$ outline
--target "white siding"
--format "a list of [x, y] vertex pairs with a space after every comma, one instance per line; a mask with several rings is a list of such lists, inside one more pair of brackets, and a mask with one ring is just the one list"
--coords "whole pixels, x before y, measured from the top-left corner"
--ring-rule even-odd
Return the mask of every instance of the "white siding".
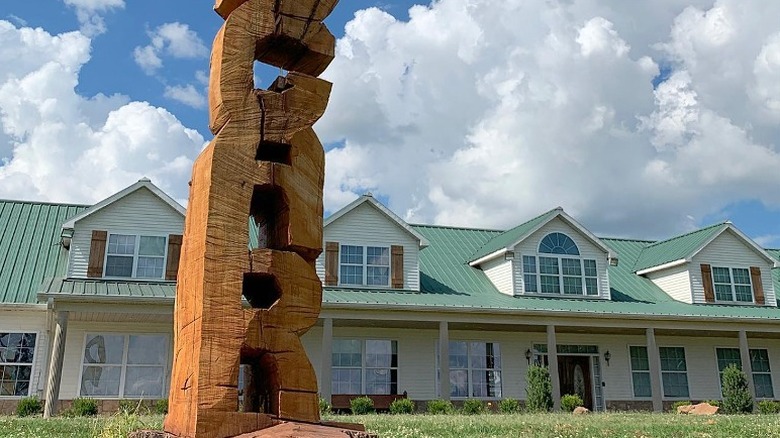
[[692, 260], [690, 267], [693, 296], [693, 303], [705, 303], [700, 264], [706, 264], [722, 267], [739, 268], [760, 267], [766, 306], [776, 306], [776, 298], [772, 278], [772, 265], [734, 234], [730, 231], [725, 231], [703, 249]]
[[171, 348], [166, 372], [167, 380], [165, 384], [167, 395], [167, 388], [170, 378], [173, 350], [172, 324], [126, 323], [106, 323], [75, 321], [69, 321], [66, 339], [60, 395], [60, 400], [71, 400], [79, 396], [81, 368], [84, 351], [85, 337], [87, 333], [100, 334], [161, 334], [169, 336]]
[[691, 278], [689, 274], [689, 268], [690, 264], [686, 264], [655, 272], [650, 273], [646, 275], [649, 279], [666, 293], [676, 300], [687, 303], [693, 303], [691, 284]]
[[49, 343], [48, 322], [49, 313], [44, 307], [40, 310], [6, 310], [0, 309], [0, 332], [29, 333], [37, 333], [30, 387], [30, 395], [36, 395], [42, 398], [45, 387], [48, 362]]
[[92, 230], [102, 230], [114, 233], [156, 235], [182, 234], [184, 227], [184, 218], [181, 214], [159, 198], [146, 188], [142, 188], [84, 218], [76, 223], [71, 245], [68, 272], [68, 277], [79, 278], [86, 278], [91, 240]]
[[519, 295], [524, 290], [522, 266], [522, 255], [538, 256], [538, 247], [541, 240], [548, 234], [554, 232], [558, 232], [566, 234], [577, 244], [582, 258], [596, 260], [599, 285], [599, 298], [610, 299], [610, 288], [607, 267], [607, 253], [593, 243], [559, 218], [555, 218], [544, 226], [529, 236], [517, 245], [514, 249], [516, 262], [514, 270], [515, 289]]
[[[328, 225], [324, 230], [324, 242], [338, 242], [342, 244], [365, 246], [381, 246], [402, 245], [404, 249], [404, 289], [419, 291], [419, 241], [406, 230], [394, 222], [367, 203], [363, 203]], [[317, 273], [323, 282], [325, 277], [324, 258], [324, 252], [316, 261]]]
[[502, 256], [482, 264], [481, 267], [485, 274], [501, 293], [512, 296], [514, 295], [513, 284], [513, 261], [506, 261]]

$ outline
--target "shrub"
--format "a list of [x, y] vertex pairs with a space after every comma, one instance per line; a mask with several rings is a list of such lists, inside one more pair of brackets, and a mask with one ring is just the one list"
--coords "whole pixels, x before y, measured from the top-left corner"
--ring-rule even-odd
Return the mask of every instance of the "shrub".
[[332, 413], [331, 412], [332, 407], [324, 398], [320, 397], [319, 399], [319, 411], [321, 415]]
[[772, 400], [763, 400], [758, 402], [758, 411], [762, 414], [776, 414], [780, 413], [780, 402]]
[[393, 401], [389, 406], [389, 410], [391, 414], [411, 414], [415, 412], [415, 405], [413, 401], [406, 398], [401, 398]]
[[530, 411], [535, 412], [546, 412], [551, 410], [553, 406], [552, 393], [552, 388], [549, 371], [546, 367], [531, 365], [528, 369], [526, 378], [527, 384], [526, 390], [527, 396], [527, 406]]
[[161, 415], [165, 415], [168, 413], [169, 403], [168, 399], [159, 399], [154, 403], [153, 410], [155, 414]]
[[374, 411], [374, 407], [373, 400], [367, 396], [363, 396], [350, 400], [350, 404], [351, 410], [354, 415], [363, 415], [375, 412]]
[[454, 407], [450, 401], [440, 400], [433, 400], [427, 403], [427, 412], [430, 414], [450, 414], [454, 412]]
[[17, 406], [16, 412], [19, 417], [24, 417], [36, 415], [40, 414], [43, 410], [43, 406], [41, 402], [36, 396], [22, 398], [19, 402]]
[[461, 412], [464, 414], [469, 415], [481, 414], [485, 412], [485, 405], [480, 400], [474, 399], [468, 399], [464, 401], [463, 407]]
[[703, 401], [703, 403], [706, 403], [712, 405], [710, 406], [720, 407], [721, 404], [719, 400], [705, 400], [707, 401]]
[[519, 401], [515, 399], [509, 398], [500, 400], [498, 404], [498, 408], [499, 412], [507, 414], [519, 413], [521, 409]]
[[73, 400], [70, 412], [73, 416], [83, 417], [88, 416], [96, 416], [98, 413], [98, 403], [95, 399], [82, 397], [79, 397]]
[[573, 412], [576, 407], [583, 406], [584, 402], [580, 396], [576, 394], [565, 394], [561, 399], [561, 407], [564, 412]]
[[681, 406], [687, 406], [692, 404], [692, 402], [687, 400], [683, 400], [675, 402], [674, 402], [672, 406], [672, 412], [676, 413], [677, 412], [677, 408]]
[[753, 400], [749, 390], [748, 382], [746, 374], [735, 365], [731, 364], [723, 370], [722, 377], [723, 411], [728, 414], [750, 413], [753, 409]]

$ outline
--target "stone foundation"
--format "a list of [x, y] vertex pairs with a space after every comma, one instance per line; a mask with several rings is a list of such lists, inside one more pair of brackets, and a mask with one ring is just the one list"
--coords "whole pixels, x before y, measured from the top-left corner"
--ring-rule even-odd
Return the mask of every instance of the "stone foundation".
[[623, 400], [606, 400], [606, 407], [607, 411], [646, 411], [653, 412], [653, 405], [652, 401]]

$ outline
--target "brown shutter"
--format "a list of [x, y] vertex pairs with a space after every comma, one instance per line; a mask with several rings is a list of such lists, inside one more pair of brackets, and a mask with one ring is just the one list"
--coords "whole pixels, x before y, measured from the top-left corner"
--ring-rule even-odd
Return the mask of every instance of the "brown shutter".
[[325, 285], [330, 286], [338, 286], [339, 255], [339, 242], [326, 242], [325, 267]]
[[765, 305], [765, 299], [762, 282], [761, 275], [761, 271], [759, 267], [750, 267], [750, 271], [753, 290], [754, 298], [756, 304]]
[[87, 277], [92, 278], [102, 278], [103, 276], [105, 253], [106, 249], [107, 233], [106, 231], [97, 230], [93, 230], [91, 240], [90, 250], [88, 262]]
[[404, 288], [404, 255], [403, 246], [399, 246], [393, 245], [391, 248], [391, 282], [392, 288], [399, 289]]
[[703, 284], [705, 301], [709, 303], [710, 302], [714, 302], [715, 300], [711, 266], [708, 264], [701, 264], [702, 284]]
[[182, 235], [172, 235], [174, 234], [168, 236], [168, 246], [165, 279], [173, 281], [177, 280], [178, 269], [181, 251], [182, 239]]

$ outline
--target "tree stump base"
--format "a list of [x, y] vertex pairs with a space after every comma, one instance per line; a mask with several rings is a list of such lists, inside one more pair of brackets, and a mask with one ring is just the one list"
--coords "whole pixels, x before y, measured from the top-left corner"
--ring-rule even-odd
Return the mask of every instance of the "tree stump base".
[[[233, 438], [337, 438], [379, 438], [376, 434], [366, 432], [364, 427], [359, 424], [346, 423], [324, 422], [320, 424], [314, 424], [286, 422], [281, 424], [258, 431], [240, 435]], [[142, 430], [130, 433], [127, 438], [183, 438], [163, 431]]]

